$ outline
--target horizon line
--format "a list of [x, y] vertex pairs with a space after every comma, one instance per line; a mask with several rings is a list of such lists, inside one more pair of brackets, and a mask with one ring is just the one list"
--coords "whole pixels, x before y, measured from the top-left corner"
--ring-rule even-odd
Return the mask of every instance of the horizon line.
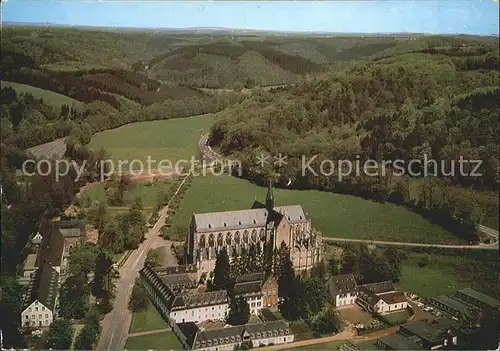
[[155, 27], [133, 26], [121, 26], [105, 25], [101, 26], [81, 24], [73, 24], [49, 22], [0, 21], [1, 27], [6, 26], [18, 26], [41, 27], [55, 27], [78, 28], [115, 29], [117, 30], [122, 29], [157, 30], [170, 30], [174, 31], [191, 30], [228, 31], [233, 30], [259, 32], [265, 32], [287, 34], [320, 34], [324, 35], [335, 34], [346, 34], [369, 35], [418, 35], [422, 36], [435, 35], [451, 36], [455, 35], [459, 36], [500, 37], [500, 33], [482, 34], [478, 34], [462, 33], [458, 32], [454, 33], [428, 32], [357, 32], [347, 31], [343, 32], [323, 31], [305, 31], [283, 30], [263, 29], [232, 27], [201, 26], [187, 27]]

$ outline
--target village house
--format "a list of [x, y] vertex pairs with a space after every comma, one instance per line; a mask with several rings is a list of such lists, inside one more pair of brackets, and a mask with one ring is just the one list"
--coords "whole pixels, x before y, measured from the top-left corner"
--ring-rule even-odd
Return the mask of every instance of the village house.
[[23, 267], [23, 273], [19, 280], [21, 284], [27, 286], [24, 294], [22, 298], [23, 302], [23, 308], [21, 312], [21, 326], [25, 327], [43, 327], [48, 326], [52, 323], [58, 291], [61, 279], [61, 273], [64, 269], [63, 265], [64, 247], [64, 239], [61, 233], [55, 225], [51, 222], [44, 222], [37, 233], [31, 240], [37, 253], [28, 254]]
[[40, 230], [35, 234], [31, 240], [31, 248], [32, 252], [27, 255], [23, 265], [23, 272], [19, 279], [19, 284], [24, 285], [29, 284], [31, 275], [45, 262], [50, 262], [54, 269], [58, 271], [61, 280], [63, 280], [68, 262], [69, 257], [74, 247], [85, 242], [85, 237], [84, 224], [80, 221], [55, 221], [53, 222], [45, 222], [40, 226]]
[[264, 298], [262, 290], [263, 284], [263, 273], [256, 273], [254, 274], [249, 274], [237, 277], [236, 282], [234, 286], [234, 293], [236, 296], [240, 296], [244, 298], [248, 304], [250, 309], [250, 313], [256, 315], [260, 312], [264, 305]]
[[[194, 293], [190, 291], [186, 291], [186, 287], [193, 287], [193, 281], [186, 280], [186, 273], [174, 275], [174, 279], [164, 270], [160, 270], [160, 275], [152, 268], [147, 265], [140, 272], [140, 276], [139, 283], [145, 290], [159, 311], [170, 324], [190, 322], [200, 323], [209, 320], [223, 320], [227, 315], [229, 306], [227, 292], [224, 290], [202, 293]], [[168, 285], [174, 282], [174, 285]]]
[[409, 338], [402, 335], [398, 333], [394, 334], [391, 334], [380, 338], [376, 340], [376, 346], [383, 350], [426, 350], [416, 342], [416, 338]]
[[358, 286], [358, 293], [356, 302], [368, 312], [373, 313], [385, 314], [404, 310], [409, 306], [404, 292], [395, 290], [392, 282], [388, 281], [381, 282], [368, 284]]
[[355, 304], [357, 295], [357, 284], [353, 274], [347, 274], [345, 275], [341, 275], [333, 276], [329, 278], [326, 284], [327, 290], [333, 304], [337, 307], [351, 305]]
[[85, 243], [85, 223], [82, 221], [72, 220], [74, 221], [61, 221], [53, 222], [54, 230], [59, 231], [62, 237], [64, 242], [63, 246], [62, 271], [62, 275], [66, 274], [66, 269], [68, 265], [69, 257], [76, 246]]
[[[454, 321], [447, 319], [434, 320], [429, 322], [421, 321], [416, 321], [408, 323], [399, 327], [397, 333], [384, 336], [374, 341], [376, 349], [387, 350], [426, 350], [449, 349], [454, 349], [457, 344], [458, 326]], [[363, 347], [359, 344], [347, 343], [338, 348], [342, 351], [350, 351], [373, 350], [372, 345], [368, 348]]]
[[186, 293], [181, 295], [177, 295], [174, 300], [171, 307], [169, 316], [177, 323], [186, 322], [190, 322], [201, 323], [208, 320], [224, 320], [228, 314], [229, 304], [227, 293], [224, 289], [216, 291], [201, 293]]
[[54, 316], [58, 289], [59, 273], [48, 261], [33, 274], [23, 298], [23, 306], [21, 314], [21, 327], [47, 327], [52, 323]]
[[28, 254], [24, 262], [23, 267], [23, 272], [22, 276], [20, 276], [18, 280], [19, 284], [23, 286], [28, 285], [31, 279], [32, 275], [36, 272], [37, 266], [37, 254], [35, 253], [31, 253], [33, 254]]
[[474, 306], [445, 295], [440, 296], [431, 298], [430, 304], [444, 312], [456, 318], [461, 318], [468, 309], [475, 308]]
[[456, 330], [453, 325], [453, 321], [446, 318], [430, 323], [431, 322], [417, 321], [411, 322], [401, 326], [400, 327], [398, 332], [402, 335], [416, 340], [419, 345], [428, 350], [440, 349], [445, 347], [449, 347], [453, 345], [457, 345], [457, 335]]
[[279, 301], [278, 292], [278, 283], [276, 277], [271, 275], [264, 280], [262, 287], [263, 301], [263, 305], [271, 310], [277, 310]]
[[198, 276], [198, 271], [195, 265], [181, 265], [177, 266], [161, 267], [153, 269], [156, 273], [166, 285], [170, 287], [174, 292], [189, 291], [197, 288]]
[[456, 296], [461, 300], [466, 301], [464, 302], [470, 303], [483, 310], [487, 308], [492, 309], [499, 309], [500, 305], [498, 300], [475, 290], [471, 288], [465, 288], [458, 291]]
[[[203, 331], [198, 329], [193, 332], [192, 327], [197, 328], [192, 325], [189, 326], [190, 331], [185, 333], [190, 335], [180, 339], [185, 339], [190, 350], [209, 351], [232, 351], [235, 347], [244, 343], [248, 344], [255, 348], [271, 345], [290, 343], [294, 341], [294, 336], [293, 332], [287, 323], [282, 320], [255, 324], [250, 324]], [[187, 328], [180, 323], [179, 328], [182, 332]]]

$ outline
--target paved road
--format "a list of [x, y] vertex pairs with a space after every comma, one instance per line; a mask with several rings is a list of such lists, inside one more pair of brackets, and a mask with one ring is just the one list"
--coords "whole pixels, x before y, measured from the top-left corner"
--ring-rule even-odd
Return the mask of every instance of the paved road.
[[[109, 350], [113, 351], [118, 350], [123, 350], [127, 339], [132, 316], [128, 308], [128, 303], [131, 292], [139, 271], [143, 266], [147, 253], [149, 249], [167, 245], [169, 248], [172, 242], [165, 240], [159, 236], [160, 228], [164, 225], [168, 206], [165, 206], [160, 212], [159, 218], [156, 223], [145, 235], [146, 239], [140, 244], [139, 248], [133, 251], [120, 269], [120, 278], [116, 285], [117, 294], [112, 311], [106, 315], [102, 323], [102, 329], [97, 349], [98, 351]], [[166, 260], [168, 265], [176, 265], [177, 262], [171, 250], [165, 250], [167, 254]], [[184, 184], [185, 179], [180, 185], [175, 194], [179, 191], [180, 187]]]
[[432, 247], [445, 248], [468, 249], [481, 249], [498, 250], [498, 243], [487, 244], [465, 245], [458, 245], [436, 244], [417, 243], [403, 242], [393, 242], [372, 240], [356, 239], [345, 238], [325, 237], [323, 235], [322, 241], [343, 242], [352, 242], [372, 244], [385, 245], [399, 246], [416, 247]]
[[[435, 244], [400, 242], [394, 242], [370, 240], [345, 238], [323, 237], [323, 241], [344, 242], [358, 242], [370, 244], [401, 246], [414, 247], [434, 247], [445, 248], [468, 249], [480, 249], [497, 250], [499, 249], [498, 236], [498, 232], [490, 228], [480, 225], [479, 224], [478, 230], [494, 238], [494, 243], [489, 244], [467, 245], [455, 245]], [[207, 144], [209, 134], [204, 134], [199, 141], [199, 146], [201, 151], [206, 158], [210, 160], [215, 160], [221, 158], [222, 156], [213, 151]]]
[[202, 153], [208, 161], [212, 161], [212, 162], [220, 158], [220, 155], [213, 151], [209, 145], [207, 145], [209, 135], [208, 133], [204, 135], [203, 135], [199, 141], [199, 147]]
[[493, 229], [485, 226], [483, 225], [478, 225], [478, 231], [493, 238], [494, 241], [498, 241], [499, 237], [499, 233], [498, 230]]

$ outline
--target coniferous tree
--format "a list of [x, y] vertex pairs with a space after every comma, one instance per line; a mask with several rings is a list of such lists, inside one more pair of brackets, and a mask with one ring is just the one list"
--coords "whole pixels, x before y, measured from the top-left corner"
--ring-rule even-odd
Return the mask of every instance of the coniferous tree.
[[216, 289], [228, 289], [230, 286], [230, 263], [228, 255], [224, 246], [217, 254], [216, 259], [214, 270], [214, 275], [213, 284]]
[[237, 296], [232, 298], [230, 303], [229, 310], [227, 318], [227, 323], [233, 325], [242, 325], [247, 323], [249, 319], [250, 315], [250, 308], [246, 300], [241, 296]]
[[144, 290], [139, 286], [137, 282], [136, 283], [133, 288], [129, 301], [128, 306], [129, 310], [133, 312], [139, 312], [144, 310], [147, 309], [147, 308], [149, 304], [149, 300], [148, 296]]
[[84, 326], [76, 338], [74, 348], [77, 350], [92, 350], [94, 346], [97, 341], [99, 334], [100, 327], [99, 322], [99, 312], [93, 309], [85, 318], [84, 322]]
[[74, 332], [70, 321], [66, 319], [57, 319], [53, 321], [50, 327], [45, 344], [45, 348], [49, 349], [64, 350], [68, 350], [72, 343], [73, 334]]

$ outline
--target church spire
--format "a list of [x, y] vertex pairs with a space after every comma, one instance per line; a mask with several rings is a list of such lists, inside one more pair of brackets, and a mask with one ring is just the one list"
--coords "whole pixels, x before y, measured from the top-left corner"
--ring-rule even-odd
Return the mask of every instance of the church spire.
[[266, 202], [266, 208], [268, 212], [271, 212], [274, 208], [274, 198], [272, 190], [272, 179], [269, 183], [268, 192], [267, 191]]

